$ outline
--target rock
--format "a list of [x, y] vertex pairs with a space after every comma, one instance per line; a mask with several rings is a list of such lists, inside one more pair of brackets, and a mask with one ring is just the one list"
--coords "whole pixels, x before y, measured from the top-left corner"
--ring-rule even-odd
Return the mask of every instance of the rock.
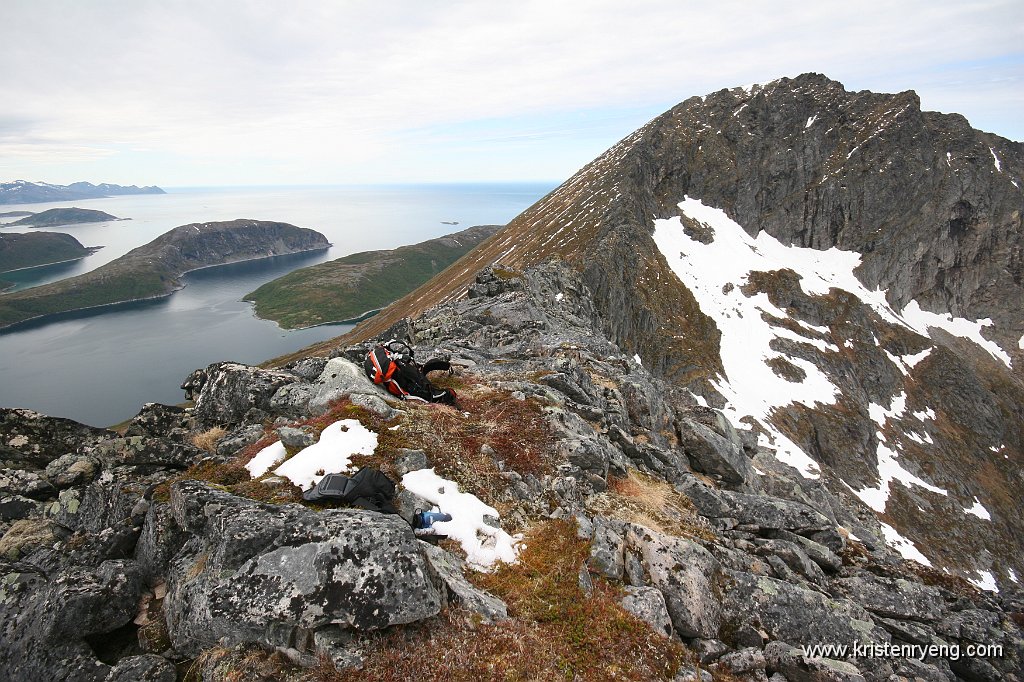
[[217, 443], [217, 454], [221, 456], [228, 456], [236, 454], [242, 449], [261, 439], [265, 433], [264, 427], [260, 424], [242, 425], [225, 436]]
[[122, 527], [131, 520], [133, 510], [138, 501], [142, 499], [149, 487], [145, 481], [138, 479], [116, 479], [109, 475], [90, 484], [84, 488], [71, 488], [61, 491], [57, 499], [46, 508], [46, 515], [64, 527], [75, 530], [80, 530], [90, 533], [98, 533], [104, 529], [115, 526]]
[[97, 459], [89, 455], [69, 453], [51, 462], [45, 469], [45, 476], [58, 490], [76, 486], [86, 485], [92, 482], [98, 473], [101, 465]]
[[173, 664], [163, 657], [151, 654], [132, 656], [120, 660], [110, 671], [105, 682], [175, 682], [177, 678], [176, 670]]
[[865, 682], [865, 678], [854, 665], [843, 661], [821, 657], [810, 658], [804, 656], [800, 650], [781, 641], [772, 641], [765, 647], [764, 652], [768, 671], [780, 673], [790, 682]]
[[22, 469], [42, 469], [51, 461], [70, 452], [75, 452], [83, 447], [116, 435], [108, 430], [90, 427], [68, 419], [47, 416], [25, 409], [0, 408], [0, 444], [3, 448], [3, 459], [0, 466]]
[[627, 549], [638, 552], [648, 582], [662, 592], [674, 627], [680, 636], [686, 638], [698, 637], [708, 639], [718, 637], [722, 613], [713, 585], [717, 582], [720, 566], [717, 560], [704, 548], [687, 539], [665, 535], [634, 524], [629, 524], [626, 529], [625, 542]]
[[706, 664], [711, 663], [716, 661], [731, 650], [729, 646], [720, 640], [714, 639], [696, 639], [693, 647], [698, 656], [701, 663]]
[[15, 469], [0, 469], [0, 495], [18, 495], [38, 500], [52, 499], [56, 495], [56, 490], [50, 482], [35, 472]]
[[280, 427], [276, 432], [282, 444], [288, 448], [299, 449], [303, 449], [312, 445], [316, 442], [316, 438], [311, 431], [311, 429], [302, 429], [290, 427]]
[[429, 468], [431, 465], [427, 456], [423, 450], [415, 450], [402, 448], [397, 450], [395, 455], [394, 466], [396, 474], [400, 478], [409, 472]]
[[832, 585], [837, 592], [858, 603], [868, 610], [881, 616], [891, 618], [920, 621], [936, 621], [943, 617], [945, 608], [939, 589], [902, 579], [890, 579], [871, 576], [841, 578], [833, 581]]
[[780, 539], [798, 544], [807, 556], [826, 572], [835, 573], [841, 569], [842, 561], [838, 555], [828, 547], [803, 536], [786, 531], [780, 531], [775, 535]]
[[48, 519], [22, 519], [14, 522], [4, 535], [0, 539], [0, 557], [10, 560], [15, 560], [25, 556], [34, 550], [55, 543], [58, 538], [58, 530], [56, 525]]
[[731, 437], [726, 437], [695, 421], [687, 419], [681, 419], [676, 426], [681, 443], [694, 470], [720, 477], [723, 482], [731, 486], [741, 486], [753, 477], [753, 471], [748, 458], [744, 452], [738, 435], [730, 426], [728, 432]]
[[819, 585], [825, 584], [826, 580], [825, 574], [819, 566], [808, 558], [799, 544], [785, 540], [769, 539], [756, 542], [757, 547], [756, 551], [759, 555], [776, 557], [785, 563], [788, 568], [797, 574], [810, 581]]
[[626, 593], [621, 602], [623, 607], [628, 611], [650, 625], [654, 631], [666, 637], [671, 637], [673, 632], [672, 621], [668, 611], [665, 598], [657, 588], [650, 587], [626, 586]]
[[623, 522], [603, 517], [595, 517], [593, 524], [593, 534], [588, 561], [590, 569], [606, 578], [617, 581], [622, 579], [624, 567], [625, 535], [625, 526]]
[[185, 469], [209, 454], [192, 444], [177, 442], [161, 438], [149, 438], [140, 436], [114, 438], [100, 443], [91, 451], [91, 455], [102, 462], [107, 469], [122, 466], [133, 466], [140, 472], [149, 472], [162, 469]]
[[682, 664], [673, 679], [673, 682], [713, 682], [713, 677], [711, 673], [707, 671], [698, 669], [686, 664]]
[[392, 419], [401, 412], [389, 406], [380, 396], [355, 393], [350, 395], [351, 402], [355, 405], [366, 409], [387, 420]]
[[320, 376], [312, 385], [312, 392], [308, 401], [308, 410], [314, 414], [322, 414], [328, 410], [331, 402], [356, 394], [368, 395], [380, 398], [387, 394], [381, 389], [375, 386], [366, 376], [361, 366], [342, 358], [334, 358], [329, 360]]
[[312, 381], [318, 378], [321, 374], [329, 359], [322, 357], [306, 357], [288, 364], [284, 368], [293, 374], [306, 381]]
[[72, 567], [59, 572], [49, 581], [38, 574], [14, 573], [4, 570], [4, 588], [0, 593], [0, 678], [14, 680], [61, 679], [76, 680], [104, 680], [110, 668], [97, 660], [86, 638], [109, 632], [129, 623], [135, 615], [142, 585], [141, 577], [133, 561], [107, 561], [95, 569]]
[[[0, 497], [0, 522], [5, 522], [28, 518], [37, 512], [40, 505], [37, 501], [18, 495], [6, 495]], [[0, 530], [4, 527], [0, 525]]]
[[754, 673], [759, 671], [763, 672], [767, 664], [765, 656], [759, 647], [748, 647], [725, 654], [719, 660], [719, 666], [725, 667], [732, 673], [736, 675], [741, 675]]
[[859, 605], [849, 600], [833, 599], [819, 592], [769, 577], [727, 570], [721, 582], [723, 639], [729, 643], [727, 635], [730, 630], [734, 631], [744, 624], [756, 624], [766, 632], [771, 639], [791, 642], [798, 645], [872, 643], [889, 642], [889, 634], [874, 624], [870, 615]]
[[195, 481], [182, 481], [171, 487], [171, 509], [178, 526], [191, 536], [170, 563], [164, 607], [174, 648], [190, 656], [222, 639], [232, 645], [245, 642], [284, 647], [294, 630], [313, 631], [335, 623], [359, 630], [372, 630], [427, 618], [440, 612], [442, 596], [428, 577], [428, 568], [410, 526], [397, 516], [352, 509], [335, 509], [318, 512], [296, 505], [268, 505], [237, 497]]
[[414, 522], [414, 517], [416, 513], [429, 510], [433, 508], [433, 504], [424, 498], [403, 488], [399, 488], [394, 497], [394, 504], [400, 516], [411, 526]]
[[140, 411], [129, 423], [124, 433], [126, 437], [138, 436], [145, 437], [168, 437], [180, 440], [188, 432], [190, 415], [184, 408], [156, 403], [146, 403]]
[[458, 557], [440, 548], [421, 541], [420, 548], [427, 560], [430, 573], [436, 584], [446, 590], [449, 601], [480, 615], [485, 623], [491, 624], [508, 618], [507, 606], [503, 601], [493, 595], [474, 587], [464, 576], [464, 564]]
[[764, 495], [755, 495], [715, 489], [692, 476], [687, 476], [676, 486], [676, 490], [686, 495], [693, 503], [701, 515], [711, 518], [734, 518], [741, 524], [769, 530], [808, 531], [830, 529], [834, 526], [828, 518], [806, 505]]
[[296, 382], [299, 378], [287, 372], [268, 370], [232, 362], [222, 362], [209, 365], [206, 369], [195, 370], [182, 385], [188, 398], [194, 401], [193, 416], [198, 424], [212, 426], [217, 425], [229, 427], [239, 424], [251, 410], [269, 411], [272, 396], [284, 385]]

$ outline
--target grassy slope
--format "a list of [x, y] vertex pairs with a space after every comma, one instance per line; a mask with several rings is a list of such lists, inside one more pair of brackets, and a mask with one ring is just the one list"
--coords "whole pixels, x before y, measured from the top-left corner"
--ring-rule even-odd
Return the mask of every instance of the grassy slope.
[[37, 232], [28, 234], [9, 233], [0, 235], [0, 273], [13, 270], [80, 258], [90, 253], [90, 249], [86, 248], [72, 236], [60, 233]]
[[243, 299], [254, 303], [256, 314], [262, 318], [275, 320], [282, 327], [293, 328], [358, 318], [365, 313], [385, 306], [417, 288], [457, 260], [497, 230], [497, 226], [477, 226], [455, 234], [396, 249], [356, 253], [336, 260], [297, 270], [262, 286]]

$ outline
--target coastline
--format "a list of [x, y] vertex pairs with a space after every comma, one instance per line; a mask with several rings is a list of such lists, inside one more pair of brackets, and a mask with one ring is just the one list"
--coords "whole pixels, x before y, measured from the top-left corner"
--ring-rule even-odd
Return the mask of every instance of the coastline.
[[[186, 287], [187, 283], [182, 282], [168, 291], [148, 297], [142, 297], [76, 308], [38, 315], [5, 325], [0, 324], [0, 335], [19, 331], [19, 327], [33, 323], [38, 323], [54, 317], [119, 306], [160, 300], [168, 298], [176, 292]], [[287, 256], [330, 249], [331, 244], [326, 247], [319, 247], [312, 249], [306, 249], [285, 254], [277, 254], [252, 258], [247, 258], [191, 269], [178, 274], [177, 277], [183, 277], [191, 272], [240, 263], [260, 260], [282, 256]]]
[[6, 270], [0, 274], [5, 274], [15, 272], [19, 272], [27, 270], [73, 262], [81, 260], [105, 247], [101, 246], [97, 246], [95, 247], [84, 247], [88, 249], [89, 253], [73, 258], [56, 261], [18, 268]]

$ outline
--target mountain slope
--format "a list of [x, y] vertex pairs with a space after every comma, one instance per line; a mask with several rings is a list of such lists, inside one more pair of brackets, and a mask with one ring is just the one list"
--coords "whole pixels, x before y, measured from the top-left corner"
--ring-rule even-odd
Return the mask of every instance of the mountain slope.
[[36, 203], [108, 197], [109, 196], [143, 194], [165, 194], [164, 190], [154, 186], [141, 187], [135, 186], [123, 186], [106, 183], [96, 185], [86, 182], [77, 182], [67, 186], [18, 180], [18, 181], [0, 183], [0, 204]]
[[89, 254], [94, 250], [83, 246], [75, 237], [63, 233], [35, 232], [26, 234], [9, 233], [0, 234], [0, 273], [18, 269], [82, 258]]
[[[922, 112], [916, 94], [851, 93], [823, 76], [811, 74], [746, 89], [737, 88], [689, 99], [624, 139], [440, 276], [355, 329], [347, 340], [372, 338], [402, 318], [463, 295], [480, 269], [493, 263], [512, 273], [556, 257], [583, 275], [605, 334], [651, 369], [758, 431], [760, 444], [822, 485], [865, 519], [881, 518], [883, 539], [913, 557], [988, 585], [1016, 581], [1024, 507], [1012, 491], [1020, 489], [1024, 441], [1024, 387], [1021, 378], [1024, 297], [1021, 287], [1024, 145], [971, 129], [964, 117]], [[748, 265], [710, 288], [715, 269], [690, 278], [711, 257], [721, 271], [739, 261]], [[732, 312], [744, 320], [729, 326]]]

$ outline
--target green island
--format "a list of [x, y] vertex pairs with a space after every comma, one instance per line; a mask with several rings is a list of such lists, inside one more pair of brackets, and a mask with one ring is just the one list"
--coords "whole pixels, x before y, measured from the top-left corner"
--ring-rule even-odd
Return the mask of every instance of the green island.
[[241, 219], [227, 222], [196, 223], [175, 228], [148, 243], [90, 272], [60, 281], [0, 296], [0, 328], [48, 315], [106, 305], [166, 296], [183, 287], [181, 276], [190, 271], [217, 265], [328, 248], [330, 244], [325, 236], [313, 230], [277, 222]]
[[49, 209], [38, 213], [30, 214], [26, 217], [8, 224], [10, 226], [49, 227], [89, 223], [125, 220], [102, 211], [73, 207], [69, 208], [59, 208]]
[[[94, 251], [99, 247], [87, 248], [71, 235], [61, 233], [41, 232], [32, 233], [10, 233], [0, 234], [0, 273], [79, 259], [85, 257]], [[5, 288], [0, 283], [0, 289]]]
[[283, 328], [299, 328], [334, 322], [356, 321], [369, 316], [423, 284], [499, 230], [502, 226], [486, 225], [472, 227], [462, 231], [416, 244], [392, 249], [356, 253], [331, 261], [300, 269], [272, 281], [247, 294], [243, 300], [253, 302], [257, 317], [274, 320]]

